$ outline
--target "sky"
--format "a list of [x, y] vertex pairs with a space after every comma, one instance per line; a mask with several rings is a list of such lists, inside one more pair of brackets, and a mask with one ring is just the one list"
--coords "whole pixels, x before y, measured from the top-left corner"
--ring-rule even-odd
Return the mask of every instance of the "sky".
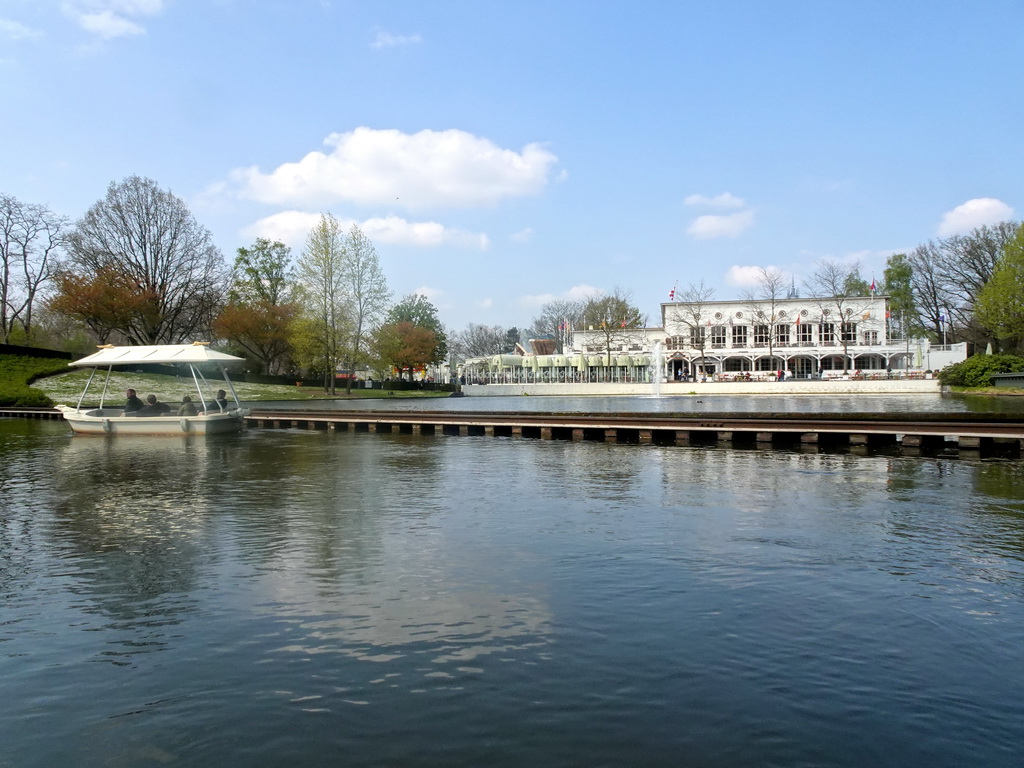
[[887, 256], [976, 226], [1024, 217], [1024, 4], [1019, 0], [846, 0], [653, 1], [622, 0], [0, 0], [0, 192], [78, 220], [113, 184], [133, 175], [149, 177], [184, 200], [230, 262], [259, 236], [284, 241], [299, 256], [310, 228], [325, 211], [372, 239], [395, 299], [418, 292], [434, 303], [445, 326], [458, 331], [470, 323], [527, 327], [547, 301], [622, 290], [656, 323], [670, 290], [703, 281], [724, 301], [750, 290], [760, 267], [780, 268], [800, 290], [822, 259], [860, 264], [864, 279], [881, 278]]

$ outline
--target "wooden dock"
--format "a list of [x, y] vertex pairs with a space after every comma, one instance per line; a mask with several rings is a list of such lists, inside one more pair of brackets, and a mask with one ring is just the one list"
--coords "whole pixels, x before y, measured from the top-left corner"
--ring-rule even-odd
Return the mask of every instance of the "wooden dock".
[[853, 413], [825, 414], [756, 414], [554, 413], [421, 411], [307, 411], [254, 409], [246, 421], [249, 427], [274, 429], [291, 428], [431, 435], [478, 435], [500, 437], [645, 444], [680, 445], [719, 443], [732, 444], [828, 446], [899, 446], [910, 452], [951, 450], [1018, 457], [1024, 447], [1024, 423], [1019, 418], [1002, 414], [914, 414], [888, 415]]
[[[246, 419], [246, 427], [264, 429], [298, 429], [427, 435], [472, 435], [532, 439], [668, 445], [714, 444], [816, 448], [859, 447], [897, 447], [907, 455], [953, 451], [970, 456], [1021, 457], [1024, 446], [1024, 421], [1012, 414], [934, 413], [883, 414], [871, 413], [771, 413], [749, 414], [723, 413], [574, 413], [457, 411], [277, 410], [255, 408]], [[59, 411], [46, 408], [1, 408], [0, 417], [61, 419]]]

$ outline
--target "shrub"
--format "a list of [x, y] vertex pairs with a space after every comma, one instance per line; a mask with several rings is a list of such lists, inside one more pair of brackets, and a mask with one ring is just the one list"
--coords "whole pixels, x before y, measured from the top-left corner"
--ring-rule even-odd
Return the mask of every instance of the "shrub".
[[39, 358], [16, 355], [0, 355], [0, 405], [31, 407], [47, 407], [53, 404], [51, 399], [42, 391], [31, 388], [28, 384], [41, 376], [49, 375], [67, 370], [67, 364], [65, 360], [50, 358]]
[[30, 407], [48, 407], [53, 405], [52, 400], [42, 391], [26, 386], [0, 383], [0, 405], [7, 406]]
[[1024, 371], [1024, 358], [1015, 355], [1003, 354], [996, 355], [975, 355], [961, 362], [946, 367], [939, 374], [939, 378], [942, 384], [951, 386], [972, 387], [987, 387], [993, 385], [992, 373], [1008, 373]]

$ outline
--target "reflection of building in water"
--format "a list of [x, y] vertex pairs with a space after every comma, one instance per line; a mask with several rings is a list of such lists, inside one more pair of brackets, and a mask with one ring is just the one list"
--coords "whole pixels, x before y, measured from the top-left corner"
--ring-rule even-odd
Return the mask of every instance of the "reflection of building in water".
[[650, 382], [653, 344], [660, 340], [666, 352], [662, 377], [670, 381], [707, 377], [725, 381], [737, 378], [774, 379], [780, 369], [795, 378], [831, 377], [850, 372], [887, 376], [887, 368], [899, 375], [935, 370], [966, 358], [966, 344], [934, 345], [927, 340], [893, 337], [887, 296], [864, 296], [839, 299], [789, 298], [773, 301], [711, 301], [699, 303], [672, 302], [661, 304], [661, 326], [637, 329], [578, 328], [573, 331], [566, 349], [561, 354], [537, 354], [529, 343], [520, 347], [515, 355], [500, 355], [467, 360], [461, 373], [466, 383]]

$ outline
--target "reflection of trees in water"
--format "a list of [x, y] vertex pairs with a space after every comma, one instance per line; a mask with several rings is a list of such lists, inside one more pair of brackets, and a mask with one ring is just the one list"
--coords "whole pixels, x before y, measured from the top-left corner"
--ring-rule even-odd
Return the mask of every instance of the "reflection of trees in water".
[[59, 471], [52, 480], [57, 499], [52, 507], [54, 525], [52, 545], [62, 560], [72, 562], [79, 568], [71, 591], [88, 601], [84, 613], [98, 613], [108, 618], [104, 627], [118, 634], [120, 650], [109, 649], [103, 653], [110, 660], [164, 647], [168, 627], [180, 623], [182, 615], [194, 609], [195, 601], [187, 596], [198, 583], [209, 503], [201, 487], [208, 465], [206, 449], [201, 440], [135, 437], [105, 438], [74, 437], [58, 455]]

